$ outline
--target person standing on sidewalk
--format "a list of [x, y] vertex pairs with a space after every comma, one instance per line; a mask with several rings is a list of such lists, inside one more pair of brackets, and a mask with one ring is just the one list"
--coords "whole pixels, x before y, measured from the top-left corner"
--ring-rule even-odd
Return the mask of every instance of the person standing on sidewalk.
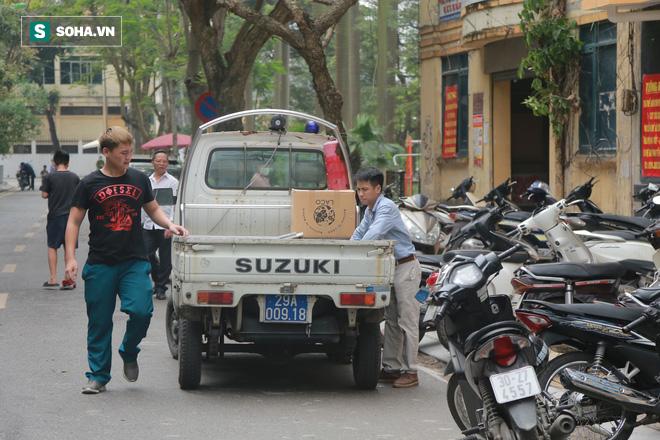
[[[154, 285], [153, 292], [157, 300], [165, 300], [172, 269], [171, 260], [172, 233], [156, 224], [142, 211], [144, 239], [151, 267], [151, 275]], [[156, 150], [152, 157], [152, 162], [155, 171], [149, 178], [154, 195], [158, 199], [157, 191], [171, 189], [172, 196], [176, 198], [179, 181], [167, 172], [168, 164], [168, 156], [165, 150]], [[173, 219], [173, 205], [160, 203], [158, 204], [172, 222]], [[158, 256], [155, 255], [158, 250]]]
[[[55, 172], [43, 174], [42, 183], [40, 189], [42, 198], [48, 199], [47, 232], [48, 262], [50, 274], [49, 280], [42, 285], [47, 289], [59, 289], [57, 278], [57, 251], [59, 247], [65, 244], [65, 233], [71, 206], [71, 201], [74, 191], [80, 180], [76, 174], [68, 170], [69, 162], [69, 153], [63, 150], [58, 150], [54, 153], [52, 161], [56, 168]], [[70, 288], [75, 287], [63, 282], [63, 288]]]
[[397, 205], [382, 195], [384, 176], [382, 172], [373, 166], [359, 170], [354, 176], [360, 201], [367, 206], [363, 219], [350, 240], [397, 240], [393, 253], [396, 260], [394, 286], [394, 291], [389, 304], [385, 310], [385, 328], [382, 367], [379, 377], [379, 382], [392, 383], [394, 388], [405, 388], [419, 385], [417, 370], [417, 362], [420, 306], [415, 297], [421, 278], [421, 270], [411, 238], [401, 218]]
[[75, 244], [78, 238], [81, 224], [87, 212], [90, 225], [88, 257], [81, 276], [85, 282], [85, 297], [88, 320], [87, 346], [90, 371], [86, 373], [89, 382], [82, 389], [83, 394], [97, 394], [105, 390], [105, 386], [111, 379], [113, 313], [118, 295], [121, 302], [121, 311], [129, 315], [119, 353], [124, 363], [123, 370], [124, 378], [130, 382], [136, 381], [139, 373], [137, 358], [140, 349], [138, 345], [146, 335], [153, 312], [152, 287], [149, 276], [150, 266], [143, 238], [140, 220], [141, 207], [155, 223], [175, 234], [187, 236], [189, 232], [181, 226], [173, 224], [154, 199], [148, 177], [142, 172], [129, 167], [133, 152], [133, 139], [131, 133], [120, 127], [111, 127], [100, 136], [99, 141], [102, 154], [106, 157], [104, 166], [84, 177], [76, 187], [66, 232], [66, 278], [74, 283], [79, 272], [75, 256]]

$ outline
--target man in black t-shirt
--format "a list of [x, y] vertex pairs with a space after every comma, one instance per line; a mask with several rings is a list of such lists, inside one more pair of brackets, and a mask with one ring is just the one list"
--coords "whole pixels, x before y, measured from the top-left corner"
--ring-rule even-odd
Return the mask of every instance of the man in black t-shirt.
[[44, 175], [40, 189], [43, 198], [48, 199], [47, 233], [48, 261], [50, 276], [49, 280], [42, 285], [47, 289], [55, 289], [60, 288], [57, 279], [57, 249], [64, 244], [66, 227], [68, 221], [71, 204], [71, 199], [80, 179], [75, 173], [68, 171], [69, 161], [69, 153], [63, 150], [57, 150], [53, 156], [53, 163], [56, 167], [56, 171]]
[[112, 127], [103, 133], [99, 139], [100, 148], [106, 160], [103, 167], [82, 179], [75, 191], [66, 232], [66, 278], [74, 283], [78, 273], [78, 265], [75, 259], [75, 245], [82, 221], [87, 213], [90, 226], [88, 258], [82, 272], [82, 277], [85, 282], [85, 299], [87, 307], [88, 323], [87, 347], [90, 371], [86, 373], [89, 382], [83, 387], [83, 394], [99, 394], [110, 380], [112, 350], [111, 341], [113, 318], [117, 294], [121, 302], [121, 311], [129, 315], [123, 341], [118, 351], [124, 363], [123, 376], [130, 382], [136, 381], [139, 373], [137, 359], [140, 349], [138, 345], [146, 335], [153, 311], [152, 286], [149, 276], [150, 265], [142, 235], [142, 227], [140, 221], [141, 207], [155, 223], [177, 235], [187, 236], [188, 232], [181, 226], [173, 224], [154, 199], [147, 175], [129, 166], [133, 151], [131, 134], [121, 127]]

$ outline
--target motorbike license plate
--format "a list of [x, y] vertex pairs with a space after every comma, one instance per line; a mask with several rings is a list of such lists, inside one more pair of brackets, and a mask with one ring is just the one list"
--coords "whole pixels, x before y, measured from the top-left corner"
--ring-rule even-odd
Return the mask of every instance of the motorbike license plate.
[[438, 306], [433, 305], [429, 305], [427, 309], [426, 310], [423, 320], [423, 322], [432, 321], [434, 321], [436, 317], [438, 309]]
[[308, 314], [308, 300], [306, 295], [286, 295], [278, 294], [276, 295], [265, 295], [265, 305], [263, 318], [263, 322], [305, 323], [310, 322]]
[[541, 393], [540, 387], [533, 367], [529, 366], [511, 371], [490, 376], [490, 382], [497, 402], [501, 404], [522, 399], [536, 395]]

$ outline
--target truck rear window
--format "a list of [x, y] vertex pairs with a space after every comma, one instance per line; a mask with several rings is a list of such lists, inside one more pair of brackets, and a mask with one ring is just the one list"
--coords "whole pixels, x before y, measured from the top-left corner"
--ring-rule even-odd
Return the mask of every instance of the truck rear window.
[[231, 149], [224, 148], [213, 150], [208, 161], [205, 179], [208, 186], [215, 189], [261, 189], [268, 188], [277, 190], [302, 189], [308, 189], [312, 190], [323, 189], [327, 187], [324, 158], [321, 152], [300, 151], [285, 149], [274, 150], [262, 149]]

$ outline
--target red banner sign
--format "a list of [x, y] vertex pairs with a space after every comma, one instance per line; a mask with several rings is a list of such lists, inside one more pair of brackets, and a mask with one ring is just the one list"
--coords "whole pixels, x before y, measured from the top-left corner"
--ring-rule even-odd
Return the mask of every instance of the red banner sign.
[[660, 177], [660, 74], [644, 75], [643, 82], [642, 105], [642, 177]]
[[458, 102], [458, 85], [445, 88], [444, 128], [443, 139], [443, 147], [442, 158], [451, 158], [456, 157], [457, 149], [457, 124]]

